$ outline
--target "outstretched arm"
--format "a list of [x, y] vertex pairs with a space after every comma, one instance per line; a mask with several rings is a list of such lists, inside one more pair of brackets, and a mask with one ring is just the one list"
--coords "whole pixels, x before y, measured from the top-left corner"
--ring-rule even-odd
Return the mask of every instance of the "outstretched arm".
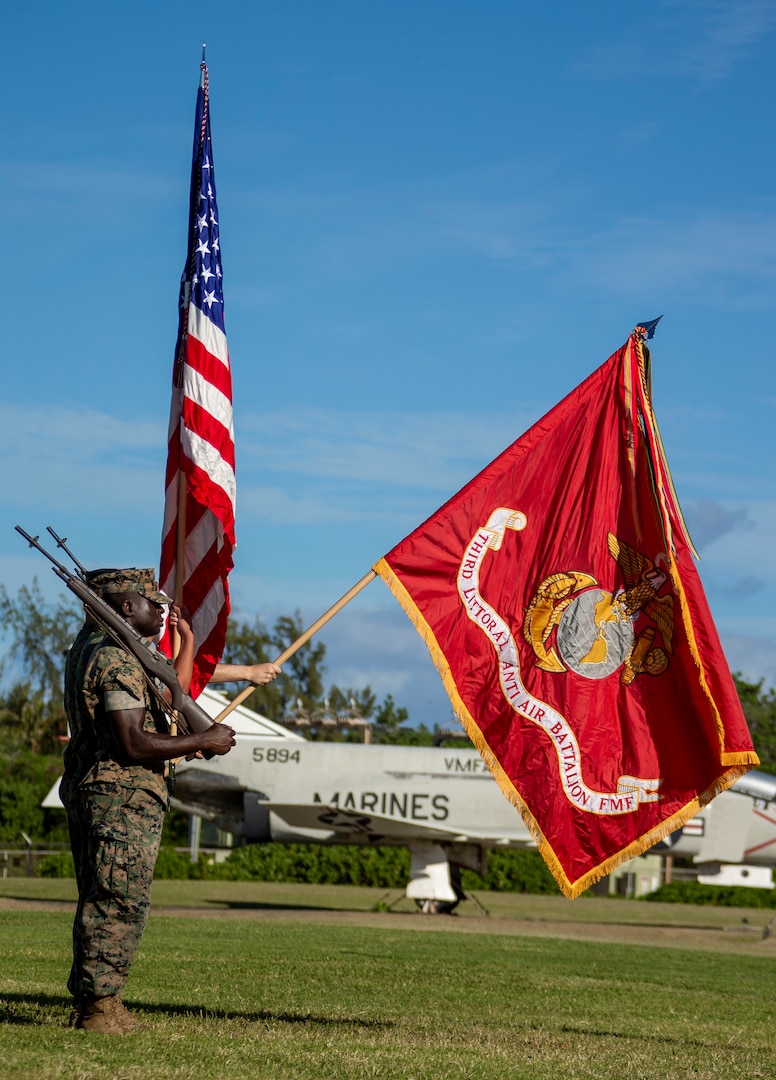
[[210, 679], [210, 683], [224, 683], [238, 681], [247, 681], [257, 686], [267, 684], [275, 679], [281, 672], [281, 666], [270, 662], [251, 665], [217, 664], [214, 672]]

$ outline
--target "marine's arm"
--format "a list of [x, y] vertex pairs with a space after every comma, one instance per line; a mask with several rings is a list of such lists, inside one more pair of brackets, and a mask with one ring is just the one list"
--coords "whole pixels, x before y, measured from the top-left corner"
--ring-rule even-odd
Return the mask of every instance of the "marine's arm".
[[179, 683], [184, 694], [188, 694], [193, 673], [193, 667], [195, 651], [195, 638], [189, 620], [178, 605], [171, 605], [168, 617], [169, 625], [172, 631], [177, 631], [180, 641], [179, 651], [173, 661], [173, 665], [177, 674]]
[[257, 686], [266, 684], [274, 680], [281, 672], [281, 667], [274, 663], [269, 662], [251, 665], [217, 664], [209, 682], [214, 683], [224, 683], [238, 681], [247, 681]]
[[117, 744], [126, 758], [136, 763], [149, 764], [161, 762], [169, 759], [201, 753], [224, 755], [235, 745], [234, 729], [226, 724], [215, 724], [204, 732], [174, 736], [146, 730], [144, 726], [146, 714], [144, 707], [110, 711], [105, 714]]

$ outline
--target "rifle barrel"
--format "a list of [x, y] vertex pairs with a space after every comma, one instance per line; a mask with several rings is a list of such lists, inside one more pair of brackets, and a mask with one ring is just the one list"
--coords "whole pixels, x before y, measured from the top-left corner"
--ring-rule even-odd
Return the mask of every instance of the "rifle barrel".
[[47, 530], [56, 542], [58, 547], [63, 550], [73, 562], [77, 568], [80, 576], [85, 579], [88, 572], [84, 566], [77, 558], [67, 546], [67, 538], [60, 538], [51, 526], [47, 526]]

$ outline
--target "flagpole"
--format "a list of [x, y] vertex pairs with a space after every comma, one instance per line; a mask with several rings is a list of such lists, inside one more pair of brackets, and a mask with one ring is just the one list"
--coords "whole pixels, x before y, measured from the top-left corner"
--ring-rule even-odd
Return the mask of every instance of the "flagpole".
[[[277, 657], [274, 663], [281, 665], [293, 655], [319, 630], [344, 607], [377, 576], [375, 570], [371, 570], [360, 580]], [[241, 691], [215, 719], [217, 723], [222, 721], [258, 687], [251, 685]]]

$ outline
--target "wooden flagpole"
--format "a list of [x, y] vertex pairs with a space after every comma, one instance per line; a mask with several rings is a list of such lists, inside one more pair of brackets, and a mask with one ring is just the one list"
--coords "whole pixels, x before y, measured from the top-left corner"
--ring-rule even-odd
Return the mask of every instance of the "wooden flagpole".
[[[182, 603], [184, 576], [185, 541], [186, 535], [186, 496], [187, 492], [186, 479], [183, 469], [179, 468], [178, 478], [177, 521], [174, 596], [175, 602], [179, 607]], [[177, 657], [180, 650], [181, 642], [177, 628], [173, 627], [171, 634], [171, 643], [173, 658]]]
[[[274, 663], [281, 665], [287, 660], [333, 617], [377, 576], [375, 570], [371, 570], [320, 617], [277, 657]], [[215, 719], [217, 723], [222, 721], [258, 687], [254, 685], [250, 685], [241, 691]]]

